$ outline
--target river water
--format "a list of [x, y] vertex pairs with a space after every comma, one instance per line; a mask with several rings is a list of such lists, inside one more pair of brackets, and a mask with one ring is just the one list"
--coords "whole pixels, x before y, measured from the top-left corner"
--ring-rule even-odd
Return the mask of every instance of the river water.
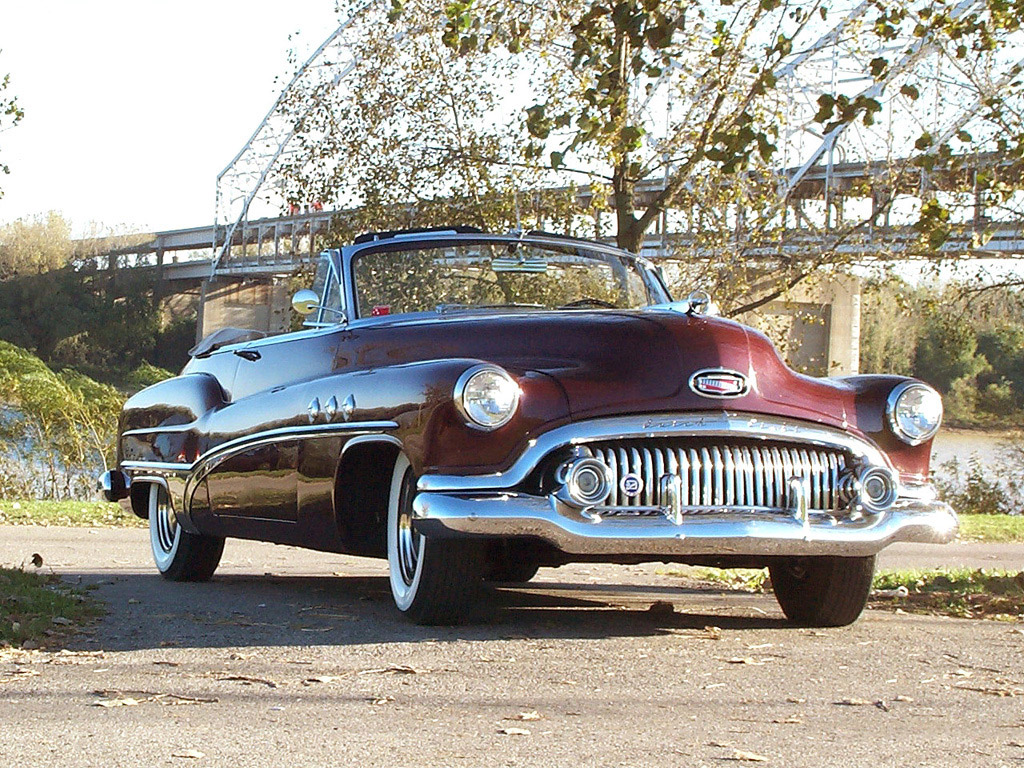
[[943, 463], [955, 458], [963, 465], [975, 454], [986, 465], [997, 465], [1007, 447], [1013, 443], [1020, 444], [1024, 437], [1020, 432], [971, 430], [942, 428], [934, 440], [932, 454], [932, 466], [934, 470]]

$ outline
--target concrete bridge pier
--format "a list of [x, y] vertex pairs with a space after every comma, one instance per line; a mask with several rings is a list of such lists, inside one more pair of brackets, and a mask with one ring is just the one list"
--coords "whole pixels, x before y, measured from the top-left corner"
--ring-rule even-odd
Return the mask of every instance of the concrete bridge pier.
[[291, 323], [290, 289], [289, 280], [275, 277], [263, 278], [237, 278], [221, 276], [203, 280], [197, 323], [197, 341], [217, 330], [226, 327], [234, 327], [258, 330], [271, 334], [288, 331]]

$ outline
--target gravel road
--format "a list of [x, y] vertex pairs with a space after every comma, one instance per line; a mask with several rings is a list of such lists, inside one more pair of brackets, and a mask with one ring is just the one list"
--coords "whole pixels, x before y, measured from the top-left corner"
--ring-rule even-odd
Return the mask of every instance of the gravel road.
[[[35, 553], [65, 578], [95, 587], [109, 614], [65, 652], [0, 652], [0, 764], [6, 766], [534, 766], [895, 766], [1024, 766], [1024, 625], [868, 611], [858, 624], [834, 631], [787, 627], [772, 597], [693, 588], [660, 566], [578, 566], [544, 570], [526, 589], [494, 589], [475, 627], [414, 628], [396, 617], [390, 606], [385, 567], [375, 562], [246, 542], [229, 542], [216, 580], [204, 585], [165, 583], [151, 568], [145, 530], [0, 527], [0, 564], [22, 564]], [[882, 567], [921, 567], [949, 562], [1015, 569], [1024, 568], [1024, 546], [958, 545], [943, 548], [891, 547]]]

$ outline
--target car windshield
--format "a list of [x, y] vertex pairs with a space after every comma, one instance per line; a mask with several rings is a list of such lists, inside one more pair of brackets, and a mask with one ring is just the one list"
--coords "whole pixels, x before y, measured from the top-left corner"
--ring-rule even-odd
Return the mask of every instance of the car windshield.
[[574, 245], [566, 247], [515, 241], [433, 244], [357, 254], [352, 261], [359, 317], [431, 311], [441, 313], [491, 308], [556, 309], [599, 308], [631, 309], [656, 303], [635, 260], [610, 253], [586, 250]]

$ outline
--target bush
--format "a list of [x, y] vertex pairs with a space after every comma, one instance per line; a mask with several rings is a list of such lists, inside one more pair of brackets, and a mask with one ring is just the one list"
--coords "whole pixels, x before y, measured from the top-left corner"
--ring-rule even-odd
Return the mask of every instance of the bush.
[[0, 459], [0, 495], [54, 499], [80, 498], [92, 494], [96, 475], [113, 461], [117, 425], [122, 399], [114, 388], [71, 370], [55, 373], [32, 354], [6, 342], [0, 342], [0, 434], [4, 439]]
[[164, 380], [175, 376], [171, 371], [144, 362], [131, 372], [124, 378], [123, 383], [124, 388], [129, 392], [133, 393]]
[[1006, 457], [998, 466], [986, 466], [977, 454], [972, 454], [965, 466], [955, 458], [941, 464], [934, 478], [940, 498], [948, 503], [960, 514], [1019, 514], [1021, 510], [1021, 486]]

